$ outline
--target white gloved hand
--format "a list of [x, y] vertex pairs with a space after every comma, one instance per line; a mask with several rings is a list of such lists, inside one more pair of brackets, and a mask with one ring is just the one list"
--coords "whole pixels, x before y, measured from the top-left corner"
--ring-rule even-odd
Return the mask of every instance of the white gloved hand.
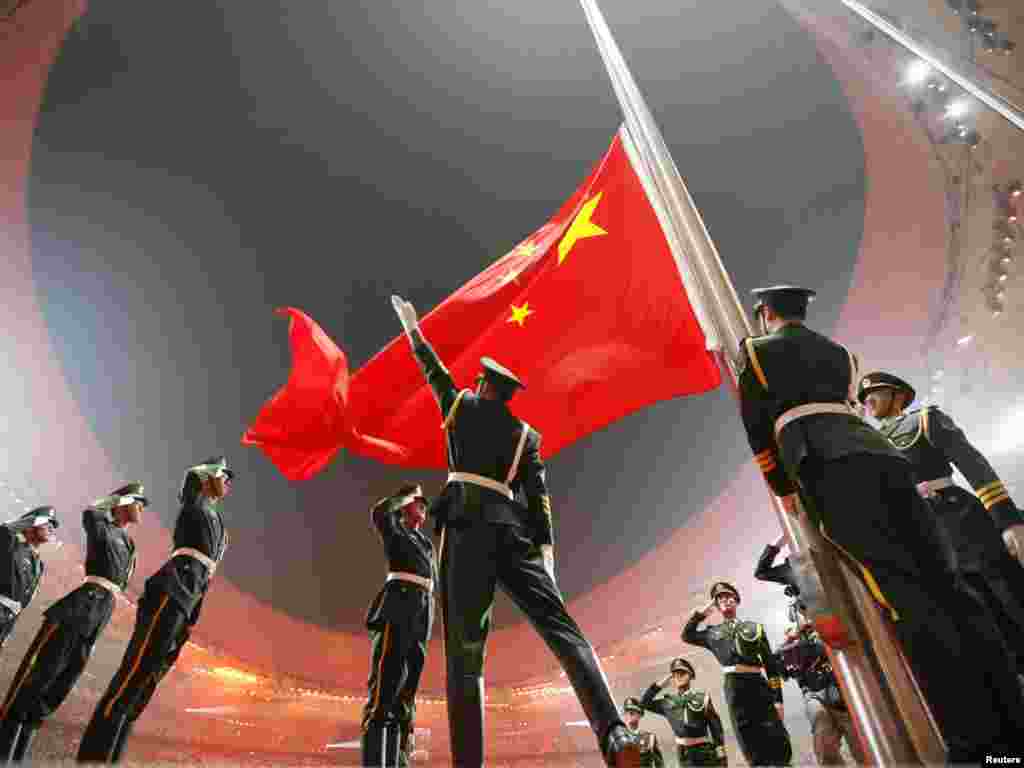
[[418, 318], [415, 309], [412, 304], [408, 302], [396, 295], [391, 295], [391, 301], [406, 334], [410, 334], [418, 328]]
[[542, 555], [545, 569], [552, 580], [552, 581], [556, 581], [555, 577], [554, 554], [552, 545], [543, 545], [540, 547]]
[[1016, 524], [1003, 531], [1002, 536], [1009, 554], [1024, 567], [1024, 524]]

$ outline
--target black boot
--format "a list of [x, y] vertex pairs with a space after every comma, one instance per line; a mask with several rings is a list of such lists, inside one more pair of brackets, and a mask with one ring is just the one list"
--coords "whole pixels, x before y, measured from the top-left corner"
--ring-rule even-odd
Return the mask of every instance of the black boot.
[[23, 725], [20, 721], [4, 720], [0, 724], [0, 765], [8, 765], [12, 760], [13, 754], [17, 745]]
[[113, 756], [118, 744], [119, 736], [125, 724], [126, 717], [114, 714], [111, 718], [104, 717], [102, 712], [98, 706], [83, 735], [76, 758], [77, 762], [100, 763], [109, 763], [113, 761]]
[[120, 763], [128, 739], [135, 724], [135, 720], [127, 719], [122, 724], [117, 735], [116, 741], [110, 757], [110, 763]]
[[452, 760], [454, 766], [482, 766], [484, 762], [484, 711], [483, 678], [475, 675], [467, 675], [453, 676], [449, 673], [447, 692], [448, 713]]
[[400, 733], [397, 723], [392, 720], [384, 721], [369, 721], [361, 737], [362, 765], [374, 768], [395, 768], [398, 764]]
[[604, 753], [607, 765], [617, 768], [640, 768], [642, 756], [640, 745], [636, 738], [625, 726], [620, 724], [612, 727], [607, 736]]
[[16, 763], [20, 763], [27, 759], [30, 753], [32, 743], [38, 731], [42, 724], [41, 722], [27, 722], [22, 725], [20, 734], [11, 757], [11, 762]]

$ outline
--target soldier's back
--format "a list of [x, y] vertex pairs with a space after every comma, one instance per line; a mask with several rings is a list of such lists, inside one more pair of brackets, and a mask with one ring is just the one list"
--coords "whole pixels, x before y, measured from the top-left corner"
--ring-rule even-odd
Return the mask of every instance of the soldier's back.
[[[796, 407], [815, 404], [847, 405], [857, 373], [856, 357], [843, 346], [800, 324], [786, 325], [775, 333], [751, 339], [751, 361], [760, 382], [775, 402], [775, 419]], [[902, 458], [901, 454], [876, 430], [861, 419], [850, 409], [848, 413], [813, 413], [791, 421], [779, 433], [779, 450], [789, 466], [798, 468], [805, 459], [829, 461], [849, 455], [865, 453]]]

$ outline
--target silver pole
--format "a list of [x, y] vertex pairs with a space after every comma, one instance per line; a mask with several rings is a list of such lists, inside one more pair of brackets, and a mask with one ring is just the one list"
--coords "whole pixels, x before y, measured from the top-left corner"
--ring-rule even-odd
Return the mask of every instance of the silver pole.
[[[931, 721], [919, 697], [914, 699], [899, 693], [916, 689], [905, 665], [885, 664], [891, 690], [883, 680], [877, 659], [900, 658], [892, 632], [872, 602], [861, 599], [868, 593], [855, 575], [841, 568], [819, 536], [806, 522], [806, 514], [797, 519], [786, 513], [780, 499], [770, 494], [776, 514], [791, 543], [792, 562], [808, 588], [801, 590], [809, 604], [809, 615], [819, 627], [834, 626], [837, 618], [844, 631], [831, 636], [830, 654], [864, 751], [875, 766], [944, 761], [944, 749], [934, 733], [910, 734], [906, 723]], [[659, 130], [595, 0], [580, 0], [625, 117], [619, 135], [666, 235], [696, 317], [735, 392], [741, 340], [753, 332], [734, 287]], [[888, 647], [873, 650], [869, 639]]]
[[986, 87], [978, 83], [958, 70], [940, 60], [923, 45], [876, 13], [856, 0], [841, 0], [842, 4], [866, 21], [875, 28], [940, 72], [1005, 119], [1019, 130], [1024, 130], [1024, 114], [1009, 101]]

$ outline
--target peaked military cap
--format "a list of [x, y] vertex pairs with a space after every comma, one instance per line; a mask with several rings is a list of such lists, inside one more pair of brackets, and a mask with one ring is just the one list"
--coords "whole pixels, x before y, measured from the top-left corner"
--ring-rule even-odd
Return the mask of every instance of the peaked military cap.
[[766, 305], [777, 311], [790, 311], [794, 309], [805, 310], [809, 302], [817, 295], [815, 290], [789, 285], [779, 285], [754, 289], [752, 293], [757, 299], [754, 309], [755, 313]]
[[710, 596], [713, 601], [721, 594], [732, 593], [736, 598], [737, 602], [740, 602], [740, 593], [734, 586], [726, 582], [722, 581], [714, 584], [710, 591]]
[[391, 510], [400, 509], [410, 503], [417, 500], [421, 501], [425, 504], [429, 504], [429, 500], [424, 494], [420, 485], [415, 485], [405, 493], [401, 492], [385, 500]]
[[639, 699], [635, 697], [627, 697], [624, 702], [623, 710], [627, 712], [631, 711], [643, 714], [644, 711]]
[[226, 457], [222, 455], [209, 458], [198, 464], [187, 469], [186, 473], [193, 473], [203, 477], [213, 477], [219, 474], [225, 475], [229, 479], [233, 479], [234, 475], [234, 471], [228, 468]]
[[138, 502], [147, 507], [149, 503], [142, 483], [129, 483], [115, 490], [109, 495], [103, 498], [95, 500], [90, 507], [99, 510], [110, 510], [117, 507]]
[[908, 394], [908, 402], [912, 402], [916, 397], [916, 392], [913, 386], [901, 378], [886, 372], [872, 372], [863, 377], [859, 384], [857, 396], [860, 403], [864, 403], [868, 393], [874, 390], [887, 388], [904, 391]]
[[508, 369], [489, 357], [481, 357], [480, 362], [484, 370], [485, 377], [514, 390], [516, 388], [526, 388], [525, 384], [513, 373]]
[[27, 512], [18, 519], [22, 522], [26, 523], [28, 527], [35, 527], [47, 525], [58, 528], [59, 524], [54, 507], [50, 506], [39, 506]]
[[672, 660], [670, 667], [670, 672], [674, 673], [680, 671], [688, 672], [691, 677], [695, 677], [695, 671], [690, 662], [682, 658], [677, 658]]

